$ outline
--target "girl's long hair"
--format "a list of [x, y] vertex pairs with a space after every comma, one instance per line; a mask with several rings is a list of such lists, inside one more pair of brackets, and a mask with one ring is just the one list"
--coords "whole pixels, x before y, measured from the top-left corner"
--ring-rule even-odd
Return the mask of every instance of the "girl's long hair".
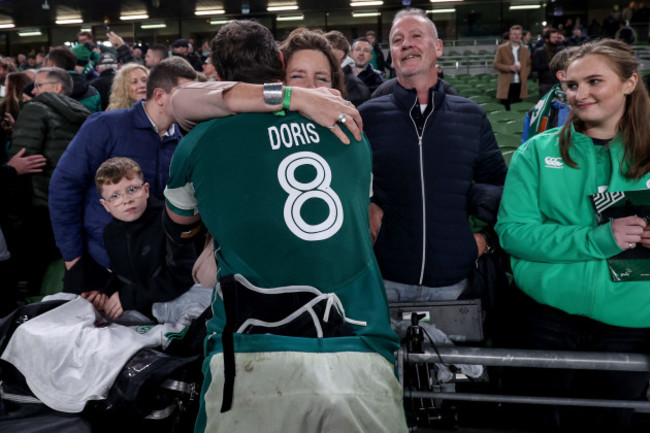
[[[650, 171], [650, 99], [641, 77], [639, 62], [632, 48], [624, 42], [610, 39], [603, 39], [596, 42], [587, 43], [578, 49], [569, 62], [582, 58], [588, 55], [599, 55], [605, 59], [621, 80], [626, 80], [636, 73], [639, 78], [636, 86], [631, 93], [626, 96], [625, 111], [619, 122], [619, 130], [623, 137], [624, 156], [620, 164], [626, 178], [631, 179], [639, 179]], [[565, 163], [569, 166], [576, 168], [577, 164], [570, 156], [569, 151], [571, 144], [570, 127], [572, 123], [577, 131], [584, 131], [584, 125], [572, 110], [560, 134], [560, 152]]]

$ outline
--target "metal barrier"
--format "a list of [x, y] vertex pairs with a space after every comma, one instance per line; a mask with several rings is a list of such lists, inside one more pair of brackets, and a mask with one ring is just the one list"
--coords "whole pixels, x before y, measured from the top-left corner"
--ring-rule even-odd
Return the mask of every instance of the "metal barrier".
[[[438, 353], [431, 352], [421, 353], [408, 353], [402, 346], [397, 353], [398, 371], [401, 383], [404, 383], [404, 368], [407, 363], [431, 363], [458, 364], [470, 364], [488, 366], [519, 367], [629, 371], [643, 372], [650, 371], [650, 356], [641, 354], [556, 351], [446, 346], [437, 346]], [[650, 412], [650, 401], [637, 401], [543, 397], [451, 392], [421, 391], [410, 390], [404, 387], [404, 398], [430, 398], [438, 400], [447, 400], [555, 405], [628, 408], [643, 412]]]

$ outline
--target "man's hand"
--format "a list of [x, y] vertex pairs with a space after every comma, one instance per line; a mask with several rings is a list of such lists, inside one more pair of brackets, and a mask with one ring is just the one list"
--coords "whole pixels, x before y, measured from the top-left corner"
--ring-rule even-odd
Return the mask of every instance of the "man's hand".
[[104, 305], [104, 311], [107, 317], [112, 319], [116, 319], [122, 315], [123, 309], [119, 297], [119, 292], [114, 292], [106, 301]]
[[27, 149], [23, 148], [9, 160], [8, 165], [14, 168], [19, 175], [42, 172], [42, 168], [46, 163], [46, 158], [41, 155], [37, 155], [23, 156]]
[[618, 246], [623, 249], [634, 249], [639, 242], [644, 246], [650, 246], [650, 241], [648, 238], [648, 225], [645, 220], [637, 216], [631, 216], [629, 217], [613, 219], [611, 224], [614, 237]]
[[384, 213], [382, 209], [377, 205], [375, 203], [371, 203], [369, 207], [369, 214], [370, 230], [373, 246], [376, 241], [379, 231], [381, 227]]
[[119, 35], [112, 31], [107, 32], [107, 36], [112, 45], [116, 48], [118, 48], [126, 44], [125, 43], [124, 41]]
[[[362, 119], [358, 111], [352, 103], [342, 98], [339, 91], [335, 89], [322, 88], [312, 89], [292, 87], [292, 94], [290, 108], [293, 111], [297, 111], [304, 116], [329, 129], [345, 144], [350, 144], [350, 140], [343, 131], [343, 125], [351, 132], [357, 141], [361, 141], [361, 134], [363, 131]], [[345, 123], [342, 123], [339, 118], [341, 114], [345, 116]]]
[[484, 236], [480, 233], [474, 233], [474, 237], [477, 245], [478, 250], [478, 254], [477, 258], [480, 258], [485, 252], [487, 248], [487, 242]]

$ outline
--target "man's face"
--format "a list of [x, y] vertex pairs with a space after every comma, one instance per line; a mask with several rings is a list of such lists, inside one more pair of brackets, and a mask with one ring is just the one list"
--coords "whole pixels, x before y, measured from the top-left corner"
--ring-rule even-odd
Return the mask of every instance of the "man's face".
[[155, 51], [150, 49], [151, 50], [148, 50], [145, 56], [145, 63], [148, 68], [151, 68], [159, 63], [160, 63], [161, 59], [159, 55]]
[[549, 37], [549, 43], [553, 45], [557, 45], [561, 40], [561, 36], [559, 32], [553, 32], [555, 33], [551, 33]]
[[161, 98], [162, 105], [165, 112], [168, 115], [173, 119], [174, 117], [170, 102], [171, 98], [178, 88], [179, 87], [185, 84], [194, 81], [186, 78], [180, 77], [177, 80], [177, 86], [171, 88], [170, 93], [165, 93], [164, 90], [162, 91]]
[[375, 36], [371, 35], [367, 35], [366, 38], [371, 43], [369, 44], [374, 44], [376, 40]]
[[51, 92], [56, 93], [61, 93], [61, 84], [49, 78], [47, 72], [42, 72], [37, 74], [34, 83], [34, 87], [31, 93], [35, 96], [38, 96], [39, 94]]
[[85, 35], [82, 35], [78, 36], [78, 43], [80, 44], [84, 44], [86, 42], [93, 42]]
[[142, 57], [142, 50], [139, 48], [137, 47], [133, 49], [133, 54], [136, 59], [141, 59]]
[[390, 33], [390, 49], [392, 60], [392, 64], [396, 71], [398, 78], [403, 80], [419, 74], [436, 74], [435, 67], [437, 58], [442, 55], [442, 42], [434, 36], [431, 23], [421, 17], [415, 16], [407, 16], [395, 22]]
[[522, 36], [522, 31], [517, 29], [518, 30], [511, 30], [510, 32], [509, 39], [511, 43], [515, 45], [520, 43]]
[[358, 68], [365, 68], [370, 61], [372, 57], [372, 46], [368, 42], [364, 41], [358, 41], [355, 45], [353, 50], [351, 56], [355, 63]]

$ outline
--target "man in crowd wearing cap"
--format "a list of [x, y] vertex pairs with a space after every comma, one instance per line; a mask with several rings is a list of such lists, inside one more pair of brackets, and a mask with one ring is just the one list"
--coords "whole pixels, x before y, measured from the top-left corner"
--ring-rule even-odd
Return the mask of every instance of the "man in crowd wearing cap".
[[185, 39], [179, 39], [171, 44], [171, 50], [173, 56], [179, 56], [187, 60], [192, 66], [196, 71], [202, 72], [202, 64], [201, 60], [194, 52], [190, 52], [190, 46], [189, 42]]
[[92, 113], [101, 111], [101, 98], [99, 92], [93, 86], [89, 85], [85, 77], [74, 70], [77, 63], [77, 59], [74, 53], [69, 49], [65, 47], [52, 48], [44, 60], [43, 66], [48, 67], [57, 67], [66, 70], [70, 75], [73, 81], [73, 88], [70, 96], [74, 99], [78, 101], [83, 105]]
[[111, 53], [104, 53], [99, 56], [96, 67], [97, 72], [101, 75], [90, 82], [90, 85], [96, 88], [100, 95], [101, 99], [101, 107], [103, 112], [108, 105], [111, 88], [118, 66], [117, 57]]

